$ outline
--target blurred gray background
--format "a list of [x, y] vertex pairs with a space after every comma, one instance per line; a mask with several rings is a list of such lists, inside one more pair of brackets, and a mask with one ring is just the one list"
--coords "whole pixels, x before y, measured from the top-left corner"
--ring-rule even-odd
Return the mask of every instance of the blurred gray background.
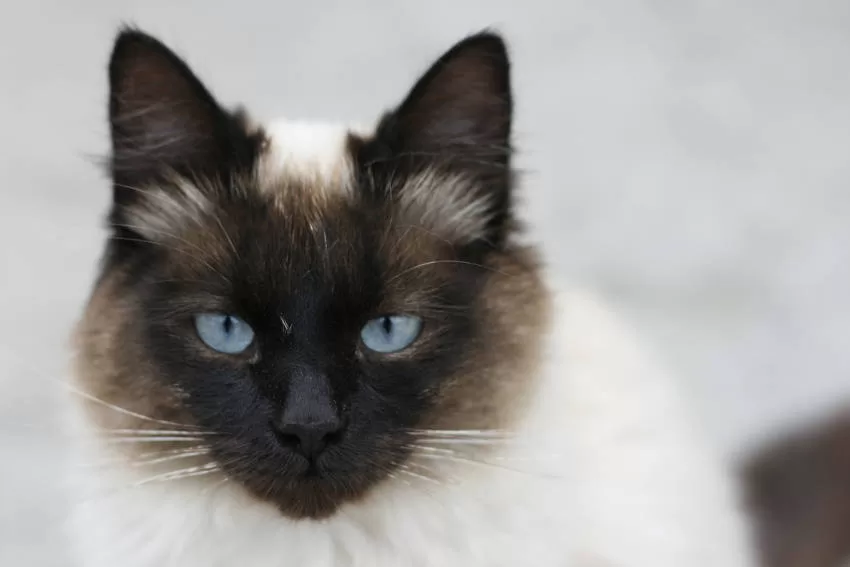
[[0, 7], [0, 566], [64, 566], [58, 530], [64, 514], [60, 481], [59, 398], [67, 361], [66, 338], [88, 292], [102, 243], [108, 184], [91, 160], [106, 150], [106, 61], [118, 23], [130, 20], [162, 38], [186, 58], [226, 104], [242, 101], [257, 115], [368, 121], [401, 97], [420, 71], [461, 36], [489, 25], [506, 33], [514, 53], [519, 165], [526, 170], [522, 199], [536, 236], [544, 240], [557, 270], [596, 286], [621, 308], [680, 372], [711, 432], [733, 454], [800, 419], [814, 416], [850, 398], [850, 186], [850, 4], [845, 0], [678, 0], [428, 1], [182, 1], [33, 0]]

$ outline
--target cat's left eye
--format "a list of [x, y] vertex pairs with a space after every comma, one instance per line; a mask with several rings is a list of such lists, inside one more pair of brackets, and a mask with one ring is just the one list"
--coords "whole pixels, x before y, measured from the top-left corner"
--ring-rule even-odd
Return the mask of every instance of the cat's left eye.
[[214, 350], [227, 354], [238, 354], [243, 352], [252, 344], [254, 337], [254, 331], [245, 321], [233, 315], [221, 313], [203, 313], [195, 316], [195, 325], [198, 335], [205, 344]]
[[388, 315], [368, 321], [361, 330], [361, 339], [364, 345], [371, 350], [380, 353], [391, 353], [400, 351], [411, 345], [419, 336], [422, 326], [422, 321], [419, 317], [403, 315]]

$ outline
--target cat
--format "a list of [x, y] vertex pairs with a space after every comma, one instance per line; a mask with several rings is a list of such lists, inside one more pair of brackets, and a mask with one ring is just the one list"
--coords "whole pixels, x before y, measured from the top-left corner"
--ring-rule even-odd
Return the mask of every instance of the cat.
[[513, 106], [508, 50], [500, 34], [487, 30], [465, 37], [436, 60], [401, 101], [370, 129], [292, 121], [256, 124], [243, 109], [225, 109], [176, 53], [146, 33], [130, 27], [120, 30], [109, 62], [112, 201], [99, 275], [75, 334], [75, 395], [68, 417], [75, 444], [71, 536], [75, 555], [85, 567], [333, 566], [748, 567], [755, 564], [751, 538], [734, 477], [692, 418], [675, 382], [636, 337], [593, 293], [560, 282], [525, 233], [514, 209], [516, 181], [511, 162]]

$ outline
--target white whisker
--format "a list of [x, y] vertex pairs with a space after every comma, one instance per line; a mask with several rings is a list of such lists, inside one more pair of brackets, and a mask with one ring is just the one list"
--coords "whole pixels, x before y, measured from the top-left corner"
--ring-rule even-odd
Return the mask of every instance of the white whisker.
[[451, 483], [457, 483], [458, 479], [454, 476], [448, 475], [445, 471], [441, 471], [420, 461], [414, 459], [407, 462], [405, 466], [414, 466], [423, 471], [433, 478], [445, 480]]
[[413, 444], [408, 446], [408, 447], [419, 451], [438, 454], [452, 455], [456, 455], [461, 454], [456, 451], [449, 449], [432, 447], [424, 445], [417, 444]]
[[161, 436], [165, 435], [174, 436], [210, 436], [219, 435], [218, 433], [205, 431], [177, 430], [140, 429], [102, 429], [98, 432], [128, 436]]
[[474, 459], [467, 456], [431, 453], [427, 452], [422, 452], [417, 455], [421, 458], [430, 459], [436, 461], [442, 460], [445, 461], [493, 468], [519, 474], [525, 474], [538, 476], [546, 478], [558, 478], [558, 476], [536, 471], [527, 471], [511, 468], [499, 463], [495, 463]]
[[110, 458], [104, 458], [91, 463], [83, 463], [78, 466], [86, 468], [104, 467], [117, 464], [127, 464], [131, 465], [151, 459], [170, 457], [179, 457], [185, 454], [195, 453], [201, 451], [209, 452], [205, 445], [194, 445], [189, 447], [184, 447], [177, 449], [153, 451], [142, 453], [135, 456], [135, 460], [126, 456], [117, 456]]
[[417, 473], [411, 470], [406, 466], [402, 465], [397, 469], [401, 473], [418, 479], [441, 486], [444, 484], [437, 479], [421, 474]]
[[451, 438], [445, 437], [427, 438], [423, 436], [420, 439], [429, 443], [429, 444], [444, 445], [469, 446], [492, 446], [503, 445], [511, 442], [512, 440], [507, 438], [505, 439], [494, 438], [490, 439], [484, 438], [480, 439], [474, 438]]
[[176, 480], [209, 474], [219, 471], [221, 467], [216, 463], [211, 463], [204, 465], [196, 466], [160, 474], [152, 476], [137, 482], [133, 486], [137, 487], [154, 482], [160, 482]]
[[225, 475], [221, 480], [211, 485], [204, 488], [201, 494], [205, 495], [219, 488], [231, 479]]
[[154, 418], [140, 414], [105, 401], [83, 391], [66, 382], [62, 382], [69, 390], [69, 391], [86, 399], [107, 408], [126, 415], [154, 423], [185, 428], [195, 428], [197, 427], [189, 424], [183, 424], [171, 421]]
[[[546, 454], [521, 456], [517, 455], [506, 456], [502, 455], [495, 455], [486, 457], [488, 461], [517, 462], [523, 461], [534, 462], [542, 462], [549, 459], [558, 459], [564, 455], [557, 453], [544, 453]], [[410, 444], [407, 447], [416, 451], [438, 455], [445, 455], [456, 456], [460, 458], [469, 458], [466, 453], [460, 450], [442, 447], [434, 447], [429, 445], [419, 444]], [[474, 442], [462, 442], [458, 445], [477, 445], [480, 443]], [[440, 442], [442, 440], [427, 440], [429, 444], [436, 442]], [[490, 464], [489, 462], [484, 464]]]
[[405, 479], [401, 479], [399, 475], [395, 473], [391, 472], [385, 472], [386, 476], [391, 479], [410, 485], [409, 481]]
[[203, 438], [199, 437], [169, 436], [149, 436], [145, 437], [105, 437], [103, 441], [115, 443], [137, 443], [162, 442], [195, 441], [203, 441]]
[[512, 437], [514, 435], [508, 431], [498, 430], [451, 430], [429, 429], [413, 429], [408, 431], [413, 435], [436, 437], [459, 438], [488, 438], [497, 439]]
[[198, 450], [194, 451], [188, 451], [183, 453], [161, 457], [147, 460], [131, 461], [128, 464], [134, 467], [138, 467], [161, 463], [179, 459], [206, 455], [209, 454], [209, 450]]
[[467, 261], [455, 260], [431, 260], [403, 270], [388, 280], [385, 285], [388, 285], [410, 272], [419, 269], [429, 266], [439, 264], [455, 264], [466, 265], [482, 269], [503, 275], [503, 276], [510, 277], [510, 275], [494, 268], [481, 264]]

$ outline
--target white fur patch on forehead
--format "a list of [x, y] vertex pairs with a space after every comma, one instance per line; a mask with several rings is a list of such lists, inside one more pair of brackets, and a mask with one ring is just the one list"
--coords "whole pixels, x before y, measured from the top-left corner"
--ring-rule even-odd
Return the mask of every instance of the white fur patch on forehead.
[[487, 226], [492, 217], [492, 202], [488, 194], [473, 180], [461, 174], [444, 172], [434, 168], [430, 168], [406, 178], [398, 191], [397, 205], [400, 209], [403, 217], [453, 242], [466, 243], [485, 237]]
[[127, 221], [126, 227], [153, 241], [176, 237], [179, 232], [189, 225], [202, 225], [204, 220], [212, 213], [213, 205], [205, 193], [193, 183], [176, 175], [169, 183], [146, 188], [133, 188], [139, 195], [127, 208], [125, 214]]
[[353, 186], [353, 158], [350, 154], [348, 144], [349, 134], [354, 130], [344, 125], [298, 121], [278, 120], [264, 127], [268, 142], [264, 153], [260, 156], [257, 168], [260, 191], [279, 191], [289, 186], [291, 181], [315, 191], [326, 193], [349, 193]]

